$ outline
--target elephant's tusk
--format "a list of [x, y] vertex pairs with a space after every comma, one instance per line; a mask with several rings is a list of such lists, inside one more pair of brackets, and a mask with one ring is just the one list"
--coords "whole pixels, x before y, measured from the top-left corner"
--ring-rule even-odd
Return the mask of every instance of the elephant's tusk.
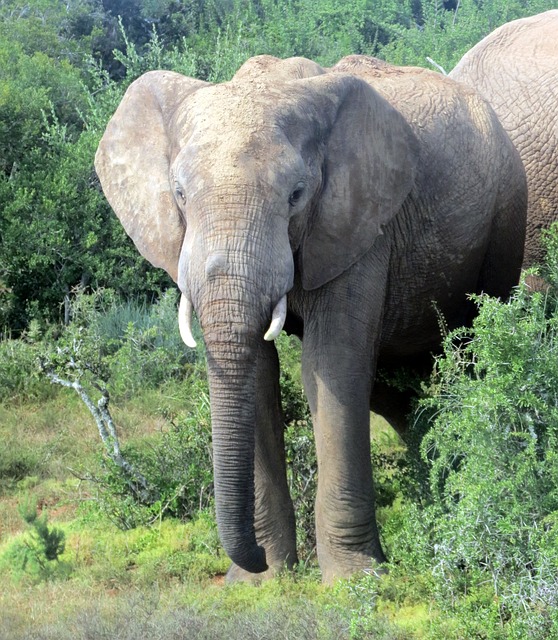
[[280, 333], [286, 320], [287, 306], [287, 297], [285, 294], [279, 301], [273, 311], [272, 318], [269, 328], [263, 338], [267, 341], [273, 341]]
[[188, 296], [183, 293], [181, 296], [179, 308], [178, 318], [180, 334], [183, 341], [189, 348], [195, 348], [197, 344], [192, 334], [191, 324], [192, 320], [193, 306]]

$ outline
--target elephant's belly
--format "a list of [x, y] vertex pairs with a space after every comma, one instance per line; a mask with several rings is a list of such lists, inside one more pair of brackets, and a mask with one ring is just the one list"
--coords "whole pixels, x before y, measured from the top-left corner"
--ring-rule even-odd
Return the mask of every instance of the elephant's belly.
[[475, 312], [475, 305], [467, 299], [467, 295], [464, 291], [459, 294], [446, 293], [443, 297], [438, 294], [436, 298], [428, 292], [424, 292], [414, 300], [409, 295], [405, 301], [397, 302], [387, 306], [382, 325], [378, 358], [394, 360], [399, 358], [404, 359], [428, 352], [439, 351], [444, 331], [470, 324]]

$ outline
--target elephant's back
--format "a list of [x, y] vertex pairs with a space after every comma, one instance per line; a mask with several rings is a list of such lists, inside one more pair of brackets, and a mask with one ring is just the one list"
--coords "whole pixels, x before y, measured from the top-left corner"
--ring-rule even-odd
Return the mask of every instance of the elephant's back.
[[402, 67], [393, 65], [372, 57], [360, 55], [353, 55], [344, 58], [329, 71], [336, 73], [348, 73], [364, 80], [385, 99], [402, 114], [423, 146], [428, 147], [432, 145], [439, 150], [441, 141], [450, 139], [446, 131], [451, 130], [453, 135], [459, 136], [460, 129], [468, 131], [472, 128], [486, 138], [490, 130], [498, 130], [497, 119], [486, 101], [473, 89], [437, 72], [418, 67]]
[[503, 25], [491, 33], [466, 53], [449, 75], [453, 79], [473, 86], [489, 99], [494, 108], [498, 103], [498, 95], [508, 93], [511, 85], [519, 87], [535, 82], [558, 82], [557, 62], [558, 58], [558, 10], [551, 10], [537, 15], [516, 20]]
[[553, 10], [545, 13], [507, 23], [487, 36], [468, 52], [463, 57], [449, 75], [453, 79], [474, 88], [489, 101], [506, 129], [514, 141], [522, 137], [521, 125], [531, 128], [537, 124], [529, 118], [534, 109], [550, 112], [555, 110], [554, 102], [558, 92], [558, 10]]
[[510, 22], [491, 33], [467, 53], [450, 74], [452, 78], [474, 88], [489, 101], [521, 157], [528, 180], [529, 206], [524, 267], [540, 262], [544, 253], [540, 243], [540, 227], [548, 227], [558, 214], [558, 10], [552, 10], [538, 15]]
[[[382, 60], [370, 56], [360, 55], [351, 55], [345, 57], [329, 70], [332, 73], [343, 73], [353, 75], [365, 81], [394, 106], [397, 110], [405, 111], [405, 104], [412, 110], [412, 108], [423, 109], [424, 102], [438, 93], [445, 95], [452, 85], [442, 74], [419, 67], [403, 67], [390, 64]], [[408, 105], [410, 97], [412, 104]], [[437, 108], [434, 103], [433, 109]]]

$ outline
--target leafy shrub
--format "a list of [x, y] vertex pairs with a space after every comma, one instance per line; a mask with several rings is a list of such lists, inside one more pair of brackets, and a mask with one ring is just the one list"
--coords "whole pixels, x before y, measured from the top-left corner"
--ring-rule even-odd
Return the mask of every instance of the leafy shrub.
[[402, 493], [411, 491], [413, 480], [407, 452], [396, 433], [387, 431], [383, 433], [383, 438], [379, 441], [373, 439], [371, 445], [371, 454], [374, 477], [375, 503], [377, 508], [388, 507], [392, 506]]
[[185, 409], [175, 416], [164, 413], [169, 425], [167, 429], [150, 437], [148, 441], [127, 444], [123, 449], [123, 455], [146, 480], [156, 499], [143, 502], [130, 492], [129, 479], [120, 467], [105, 457], [101, 462], [105, 474], [95, 478], [101, 508], [120, 528], [127, 529], [165, 517], [191, 518], [198, 512], [213, 506], [213, 480], [209, 396], [205, 378], [198, 373], [189, 377], [182, 386], [186, 404]]
[[[549, 254], [545, 271], [547, 289], [534, 292], [522, 283], [507, 304], [486, 296], [475, 297], [479, 312], [472, 329], [453, 331], [445, 341], [443, 357], [438, 360], [427, 399], [423, 403], [416, 422], [429, 421], [420, 449], [430, 474], [424, 492], [426, 507], [408, 506], [406, 515], [416, 514], [403, 526], [407, 532], [399, 535], [397, 554], [408, 570], [430, 566], [434, 593], [440, 606], [452, 611], [468, 638], [482, 631], [485, 638], [546, 638], [558, 635], [558, 544], [558, 288], [558, 239], [555, 231], [548, 239]], [[470, 620], [474, 609], [477, 625]]]
[[63, 578], [67, 578], [71, 570], [71, 565], [60, 558], [65, 549], [65, 534], [60, 528], [48, 526], [48, 517], [46, 511], [39, 515], [36, 503], [28, 498], [20, 503], [19, 510], [21, 516], [28, 526], [28, 530], [22, 538], [18, 538], [9, 546], [0, 559], [0, 568], [4, 569], [16, 581], [27, 580], [33, 583]]
[[43, 368], [54, 371], [69, 380], [82, 379], [86, 370], [90, 383], [96, 377], [110, 388], [111, 396], [126, 398], [143, 389], [156, 387], [169, 379], [181, 379], [188, 371], [189, 367], [199, 359], [199, 353], [185, 348], [179, 336], [177, 319], [178, 307], [177, 290], [167, 290], [156, 303], [150, 305], [140, 301], [121, 301], [112, 290], [101, 289], [89, 294], [76, 290], [71, 306], [71, 323], [61, 330], [61, 334], [54, 344], [44, 344]]
[[[60, 336], [55, 343], [42, 345], [41, 367], [52, 381], [75, 390], [93, 415], [105, 448], [101, 463], [105, 473], [95, 477], [104, 510], [122, 527], [127, 528], [167, 515], [186, 517], [211, 503], [212, 495], [208, 392], [205, 377], [195, 366], [199, 353], [186, 350], [180, 339], [177, 324], [177, 292], [168, 290], [156, 304], [122, 303], [111, 290], [100, 290], [89, 295], [77, 290], [72, 303], [70, 324], [60, 330]], [[183, 394], [191, 396], [183, 416], [171, 416], [170, 428], [147, 441], [120, 446], [117, 430], [108, 406], [111, 393], [121, 398], [145, 389], [157, 387], [169, 380], [184, 379]]]
[[18, 399], [34, 399], [48, 397], [52, 392], [51, 387], [45, 379], [40, 376], [37, 366], [37, 361], [39, 354], [39, 347], [36, 343], [21, 339], [7, 339], [0, 339], [0, 402]]
[[314, 506], [317, 488], [317, 463], [314, 438], [311, 422], [307, 417], [292, 421], [286, 426], [285, 439], [288, 484], [295, 511], [298, 553], [300, 561], [306, 562], [315, 555], [316, 541], [314, 519]]
[[314, 506], [317, 488], [317, 461], [311, 415], [301, 382], [300, 371], [301, 345], [299, 339], [282, 334], [276, 341], [281, 363], [281, 372], [280, 379], [283, 417], [285, 426], [284, 434], [288, 484], [295, 511], [298, 553], [300, 561], [305, 563], [315, 556], [316, 542], [314, 520]]
[[130, 321], [126, 326], [120, 338], [120, 346], [116, 352], [109, 360], [111, 375], [111, 388], [115, 396], [128, 397], [147, 387], [157, 387], [170, 378], [178, 379], [185, 374], [186, 366], [195, 360], [195, 352], [189, 353], [181, 342], [177, 326], [175, 301], [176, 293], [170, 290], [162, 298], [160, 302], [148, 312], [142, 323]]
[[12, 439], [2, 439], [0, 442], [0, 494], [13, 490], [18, 482], [33, 474], [36, 474], [41, 467], [40, 457], [37, 451], [23, 444]]

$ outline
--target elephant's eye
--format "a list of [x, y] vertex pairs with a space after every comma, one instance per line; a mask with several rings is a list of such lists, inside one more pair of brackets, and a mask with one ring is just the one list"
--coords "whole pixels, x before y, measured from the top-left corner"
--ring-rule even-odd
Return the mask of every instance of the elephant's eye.
[[176, 199], [178, 203], [184, 203], [186, 199], [184, 190], [181, 184], [177, 178], [172, 175], [172, 181], [174, 185], [174, 194]]
[[302, 196], [304, 191], [304, 186], [302, 185], [298, 185], [296, 189], [293, 191], [289, 197], [289, 203], [291, 207], [295, 206]]

